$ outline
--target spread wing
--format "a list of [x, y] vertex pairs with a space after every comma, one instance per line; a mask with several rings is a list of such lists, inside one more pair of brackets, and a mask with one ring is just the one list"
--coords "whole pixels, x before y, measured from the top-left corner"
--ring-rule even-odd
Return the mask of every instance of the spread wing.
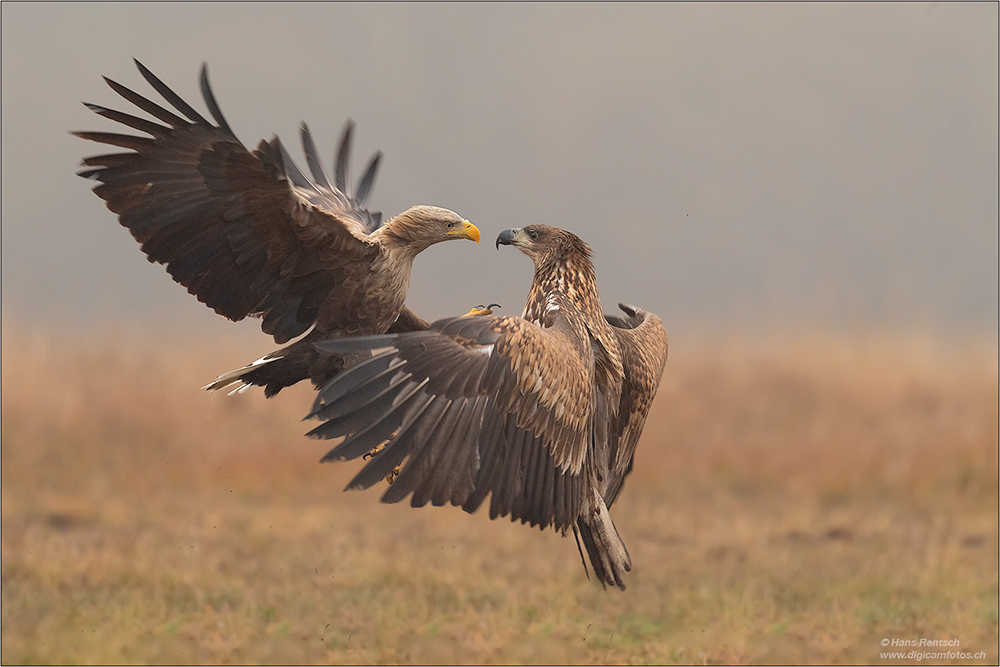
[[610, 447], [608, 464], [610, 475], [608, 490], [605, 496], [606, 505], [610, 508], [620, 491], [625, 478], [631, 472], [636, 447], [661, 379], [667, 358], [668, 344], [666, 332], [660, 319], [655, 315], [625, 304], [618, 305], [629, 317], [623, 318], [612, 316], [606, 317], [618, 342], [621, 354], [624, 378], [616, 423], [611, 426], [609, 435]]
[[561, 314], [549, 329], [512, 317], [465, 317], [436, 321], [428, 331], [323, 342], [316, 346], [328, 352], [372, 354], [369, 358], [341, 373], [321, 390], [310, 416], [326, 421], [309, 434], [319, 438], [350, 436], [327, 454], [324, 460], [354, 459], [390, 441], [357, 475], [347, 488], [368, 488], [406, 460], [401, 472], [383, 497], [383, 502], [398, 502], [412, 492], [412, 506], [453, 504], [473, 513], [491, 492], [490, 518], [506, 515], [536, 525], [567, 529], [576, 520], [586, 493], [585, 464], [590, 439], [594, 373], [589, 341], [571, 317]]
[[251, 315], [261, 317], [263, 330], [281, 344], [305, 332], [315, 323], [326, 330], [336, 329], [347, 312], [336, 288], [367, 272], [382, 250], [366, 237], [380, 225], [381, 215], [364, 209], [381, 154], [374, 155], [353, 197], [346, 186], [351, 130], [349, 122], [341, 139], [334, 184], [325, 176], [308, 128], [302, 124], [303, 145], [314, 180], [310, 181], [293, 163], [277, 137], [250, 152], [238, 141], [222, 114], [210, 88], [204, 65], [201, 72], [201, 91], [214, 122], [214, 126], [136, 60], [143, 76], [178, 113], [170, 110], [107, 78], [109, 86], [132, 104], [156, 118], [156, 122], [88, 103], [92, 111], [148, 136], [99, 132], [75, 132], [76, 136], [129, 150], [86, 158], [81, 176], [100, 182], [94, 189], [137, 240], [150, 261], [163, 263], [172, 277], [216, 312], [235, 321]]

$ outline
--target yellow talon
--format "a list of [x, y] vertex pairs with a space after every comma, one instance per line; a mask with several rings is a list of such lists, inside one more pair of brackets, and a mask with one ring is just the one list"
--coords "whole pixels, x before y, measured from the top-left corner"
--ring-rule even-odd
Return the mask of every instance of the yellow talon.
[[363, 456], [363, 460], [367, 460], [369, 458], [373, 457], [377, 454], [384, 449], [388, 442], [389, 441], [385, 441], [364, 455]]
[[[363, 455], [363, 461], [373, 457], [374, 457], [384, 450], [391, 440], [391, 438], [384, 441], [367, 453]], [[401, 469], [401, 465], [398, 465], [384, 478], [387, 484], [391, 485], [399, 474]], [[395, 431], [392, 435], [396, 435]]]
[[479, 316], [487, 316], [493, 314], [493, 307], [499, 308], [502, 307], [498, 304], [493, 303], [488, 305], [489, 306], [480, 305], [474, 308], [464, 315], [462, 317]]
[[385, 481], [390, 485], [394, 482], [400, 471], [400, 466], [396, 466], [393, 471], [392, 471], [385, 477]]
[[[383, 450], [388, 443], [388, 439], [367, 453], [363, 455], [363, 460], [373, 457]], [[401, 466], [397, 465], [385, 478], [387, 484], [391, 485], [400, 472]]]

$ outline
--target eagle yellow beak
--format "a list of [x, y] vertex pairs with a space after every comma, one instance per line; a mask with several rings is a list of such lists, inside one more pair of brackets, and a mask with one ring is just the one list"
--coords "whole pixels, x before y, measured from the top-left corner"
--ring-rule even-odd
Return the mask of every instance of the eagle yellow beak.
[[474, 241], [478, 244], [480, 240], [481, 236], [479, 229], [468, 220], [464, 220], [462, 228], [454, 231], [448, 232], [451, 235], [461, 238], [465, 238]]

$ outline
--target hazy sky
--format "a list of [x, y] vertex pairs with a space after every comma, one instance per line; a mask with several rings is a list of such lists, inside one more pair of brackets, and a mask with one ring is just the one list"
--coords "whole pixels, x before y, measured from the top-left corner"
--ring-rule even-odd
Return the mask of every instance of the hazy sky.
[[455, 314], [483, 301], [501, 302], [504, 314], [519, 314], [531, 277], [530, 261], [509, 247], [495, 251], [492, 241], [503, 228], [537, 222], [569, 228], [593, 246], [605, 307], [624, 300], [657, 312], [671, 331], [808, 326], [928, 328], [944, 333], [997, 332], [998, 304], [998, 4], [332, 4], [3, 4], [2, 9], [2, 292], [4, 316], [59, 321], [66, 328], [94, 323], [94, 314], [122, 321], [160, 323], [166, 318], [214, 327], [215, 315], [143, 257], [137, 245], [75, 171], [81, 158], [105, 149], [68, 135], [67, 130], [110, 130], [114, 124], [87, 111], [80, 100], [132, 111], [100, 78], [103, 74], [158, 100], [130, 62], [134, 55], [199, 110], [198, 67], [206, 60], [219, 104], [237, 135], [249, 147], [277, 132], [303, 167], [296, 129], [300, 120], [309, 122], [328, 167], [345, 118], [357, 121], [353, 175], [375, 148], [386, 153], [371, 203], [388, 215], [422, 202], [452, 208], [481, 227], [484, 244], [448, 243], [429, 249], [416, 263], [408, 304], [429, 319]]

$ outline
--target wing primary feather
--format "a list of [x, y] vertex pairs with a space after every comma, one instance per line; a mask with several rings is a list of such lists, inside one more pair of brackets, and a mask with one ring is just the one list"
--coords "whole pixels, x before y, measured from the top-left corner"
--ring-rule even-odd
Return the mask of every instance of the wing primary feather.
[[368, 405], [376, 401], [387, 392], [410, 378], [409, 374], [396, 372], [397, 365], [390, 364], [387, 368], [372, 377], [363, 384], [355, 386], [350, 393], [335, 402], [328, 404], [316, 412], [317, 418], [330, 422], [335, 421], [354, 412], [367, 409]]
[[[443, 441], [441, 450], [432, 466], [432, 473], [422, 489], [425, 493], [424, 503], [429, 499], [434, 505], [440, 506], [452, 500], [454, 505], [462, 502], [466, 494], [457, 493], [456, 485], [461, 486], [462, 480], [468, 473], [466, 461], [476, 448], [482, 415], [483, 397], [479, 395], [473, 399], [464, 399], [466, 403], [462, 414], [452, 431]], [[471, 492], [471, 476], [468, 481]]]
[[[377, 406], [368, 405], [366, 410], [356, 411], [339, 417], [334, 420], [327, 420], [306, 435], [316, 439], [330, 439], [355, 432], [373, 421], [372, 412], [377, 412]], [[382, 407], [387, 411], [391, 406], [393, 393]], [[384, 393], [375, 399], [384, 398]]]
[[283, 170], [285, 174], [292, 182], [295, 186], [306, 189], [311, 190], [315, 189], [312, 184], [300, 170], [291, 157], [278, 137], [275, 137], [272, 143], [275, 144], [281, 157]]
[[[521, 463], [519, 475], [521, 481], [519, 492], [515, 498], [514, 511], [522, 523], [529, 523], [532, 527], [541, 521], [537, 518], [538, 506], [534, 501], [539, 478], [539, 468], [542, 458], [546, 457], [547, 450], [542, 444], [541, 439], [531, 434], [531, 438], [526, 438], [523, 446]], [[516, 517], [512, 516], [512, 520]]]
[[570, 494], [574, 492], [573, 477], [570, 473], [557, 469], [553, 481], [553, 494], [555, 506], [554, 511], [554, 519], [556, 527], [562, 529], [571, 524], [575, 521], [575, 517], [570, 512], [568, 499]]
[[370, 160], [357, 189], [355, 197], [361, 207], [366, 207], [382, 155], [382, 151], [377, 151]]
[[303, 147], [306, 157], [308, 166], [316, 183], [330, 190], [332, 190], [329, 180], [324, 171], [314, 142], [307, 124], [303, 121], [300, 126], [300, 130]]
[[556, 469], [553, 478], [552, 492], [553, 504], [553, 522], [556, 527], [565, 526], [566, 522], [566, 518], [565, 503], [563, 499], [566, 490], [565, 483], [565, 473], [557, 468]]
[[350, 152], [350, 147], [354, 121], [348, 120], [345, 124], [341, 137], [335, 161], [335, 183], [337, 188], [345, 195], [349, 194], [347, 185], [348, 167]]
[[541, 471], [542, 479], [539, 485], [539, 494], [537, 504], [539, 515], [542, 519], [539, 527], [544, 528], [552, 523], [554, 519], [553, 505], [554, 477], [557, 473], [557, 466], [552, 458], [547, 451], [542, 460], [542, 467]]
[[481, 434], [484, 411], [487, 400], [485, 396], [479, 395], [476, 399], [470, 411], [462, 433], [449, 443], [450, 447], [442, 455], [442, 461], [435, 469], [435, 476], [439, 479], [433, 500], [434, 504], [442, 505], [448, 502], [454, 505], [459, 505], [464, 502], [473, 489], [476, 470], [475, 460], [478, 442]]
[[[404, 438], [415, 423], [419, 423], [420, 418], [427, 408], [434, 403], [436, 397], [424, 391], [424, 383], [420, 383], [410, 392], [408, 396], [382, 417], [371, 427], [352, 435], [334, 449], [340, 451], [341, 456], [352, 458], [362, 455], [387, 440], [392, 439], [383, 450], [394, 448], [399, 438]], [[375, 446], [366, 449], [370, 443]]]
[[212, 116], [220, 128], [234, 138], [236, 137], [222, 113], [209, 83], [207, 63], [203, 63], [201, 68], [200, 77], [200, 86], [203, 98]]
[[496, 402], [493, 397], [488, 397], [482, 428], [482, 433], [477, 450], [480, 460], [480, 468], [493, 457], [497, 447], [504, 437], [504, 423], [506, 415], [498, 411]]
[[120, 168], [123, 167], [131, 169], [138, 168], [139, 164], [148, 162], [149, 159], [134, 153], [113, 153], [88, 157], [82, 160], [82, 165]]
[[404, 439], [409, 439], [410, 458], [403, 467], [399, 475], [380, 500], [386, 503], [399, 502], [423, 482], [425, 472], [417, 460], [420, 453], [428, 444], [449, 431], [462, 405], [441, 397], [436, 397], [431, 406], [426, 409], [420, 421], [404, 435]]
[[466, 512], [472, 512], [484, 501], [487, 494], [494, 490], [496, 473], [505, 463], [505, 459], [510, 448], [510, 441], [515, 425], [516, 416], [502, 413], [496, 409], [500, 406], [493, 405], [494, 416], [492, 430], [496, 435], [488, 439], [481, 448], [480, 461], [480, 466], [476, 479], [476, 486], [473, 493], [463, 506]]
[[440, 452], [442, 443], [453, 436], [456, 426], [468, 407], [465, 399], [454, 401], [438, 397], [438, 401], [445, 403], [447, 407], [436, 421], [432, 429], [427, 429], [420, 440], [416, 442], [410, 458], [393, 485], [397, 486], [396, 482], [400, 482], [399, 488], [395, 488], [386, 493], [383, 501], [388, 502], [398, 502], [412, 491], [414, 495], [411, 501], [411, 506], [418, 507], [426, 504], [428, 487], [433, 485], [434, 465]]
[[193, 122], [204, 125], [210, 124], [192, 107], [182, 99], [141, 63], [137, 59], [133, 59], [137, 67], [142, 75], [153, 88], [157, 90], [163, 97], [179, 111]]
[[413, 451], [414, 447], [420, 447], [426, 440], [428, 431], [439, 421], [449, 402], [436, 397], [426, 405], [412, 424], [406, 430], [396, 434], [389, 445], [375, 455], [349, 483], [347, 489], [365, 489], [383, 479]]
[[[402, 394], [405, 398], [411, 395], [407, 392], [416, 386], [415, 382], [396, 383], [393, 387], [385, 389], [360, 409], [324, 422], [307, 433], [307, 437], [318, 439], [331, 439], [341, 436], [355, 434], [375, 424], [378, 420], [392, 412], [394, 406], [398, 406], [400, 402], [394, 400]], [[368, 450], [372, 449], [380, 443], [376, 442]]]
[[99, 115], [110, 119], [155, 137], [164, 135], [169, 128], [157, 124], [150, 121], [133, 116], [129, 114], [104, 107], [94, 104], [84, 102], [84, 105], [90, 110]]
[[[155, 183], [156, 191], [149, 190], [146, 194], [152, 197], [159, 197], [164, 195], [197, 194], [204, 190], [204, 184], [190, 173], [163, 171], [153, 169], [139, 170], [115, 170], [103, 169], [103, 175], [99, 180], [103, 183], [118, 186], [146, 186], [150, 183]], [[186, 193], [181, 193], [183, 183], [189, 186]]]
[[423, 447], [413, 453], [407, 467], [410, 473], [406, 482], [414, 488], [411, 505], [418, 508], [435, 499], [434, 493], [440, 471], [436, 467], [445, 460], [443, 455], [450, 443], [462, 430], [467, 418], [471, 413], [469, 400], [462, 398], [453, 401], [448, 411], [447, 418], [442, 420], [432, 437], [427, 439]]
[[494, 488], [490, 511], [490, 518], [494, 519], [500, 516], [510, 515], [513, 521], [515, 517], [514, 510], [518, 505], [523, 483], [523, 454], [528, 442], [532, 437], [531, 433], [521, 429], [517, 429], [510, 441], [510, 451], [506, 463], [499, 471], [497, 482]]
[[75, 136], [84, 139], [116, 146], [133, 150], [138, 152], [156, 146], [153, 139], [115, 133], [101, 132], [71, 132]]
[[568, 490], [565, 497], [567, 517], [566, 518], [567, 524], [574, 522], [580, 513], [582, 504], [585, 502], [585, 496], [587, 489], [585, 482], [585, 474], [580, 474], [574, 475], [567, 472], [562, 474], [568, 475]]
[[370, 451], [389, 438], [399, 429], [408, 428], [411, 423], [434, 397], [421, 391], [425, 383], [413, 383], [397, 395], [398, 402], [394, 401], [395, 405], [375, 420], [371, 421], [371, 415], [368, 415], [367, 426], [353, 434], [332, 450], [323, 460], [354, 459]]
[[515, 513], [524, 522], [530, 519], [531, 525], [535, 525], [531, 498], [537, 476], [537, 470], [539, 459], [539, 455], [543, 454], [544, 449], [539, 441], [535, 446], [527, 446], [523, 452], [522, 469], [523, 480], [521, 492], [517, 497], [513, 508]]
[[469, 513], [474, 513], [481, 504], [490, 490], [486, 482], [485, 468], [491, 468], [495, 450], [504, 437], [504, 416], [495, 409], [495, 404], [491, 398], [484, 415], [480, 438], [476, 452], [477, 458], [475, 475], [473, 477], [473, 490], [462, 503], [463, 510]]
[[153, 116], [175, 128], [183, 127], [189, 125], [187, 121], [145, 97], [107, 77], [103, 77], [106, 83], [117, 93], [130, 102]]
[[83, 178], [91, 180], [101, 180], [101, 174], [106, 173], [107, 169], [103, 167], [98, 168], [78, 171], [75, 174]]
[[320, 410], [325, 407], [334, 403], [354, 388], [361, 385], [390, 366], [398, 350], [388, 349], [356, 365], [342, 371], [321, 388], [314, 402], [312, 411], [304, 419], [310, 419], [317, 418]]
[[548, 447], [543, 446], [540, 439], [535, 441], [530, 454], [531, 458], [528, 468], [528, 474], [524, 484], [525, 511], [532, 526], [538, 525], [543, 529], [549, 522], [549, 518], [546, 514], [545, 507], [545, 491], [547, 470], [554, 466]]

